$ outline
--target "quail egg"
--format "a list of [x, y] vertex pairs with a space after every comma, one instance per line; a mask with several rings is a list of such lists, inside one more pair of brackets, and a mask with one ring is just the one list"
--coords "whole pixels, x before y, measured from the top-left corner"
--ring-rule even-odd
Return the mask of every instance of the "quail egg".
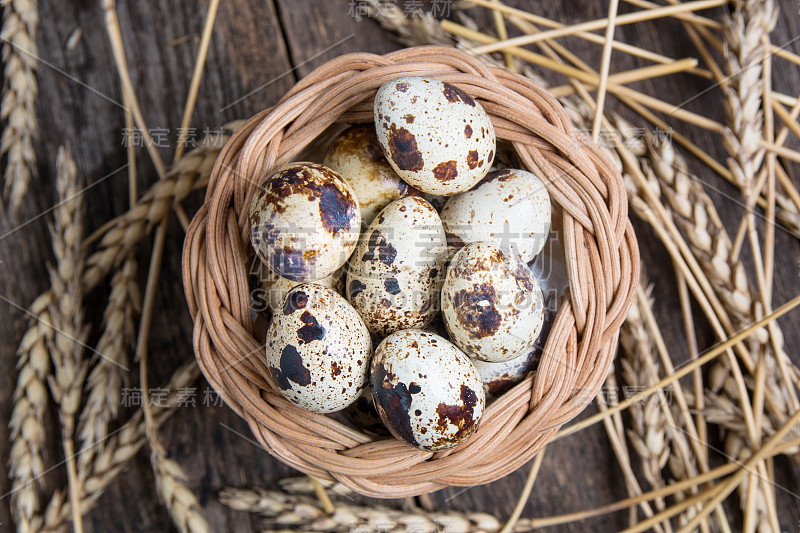
[[[286, 293], [294, 287], [305, 282], [294, 281], [277, 275], [270, 269], [264, 265], [258, 272], [259, 289], [266, 304], [270, 309], [278, 309]], [[324, 286], [341, 294], [344, 287], [345, 267], [342, 267], [331, 275], [311, 283]]]
[[513, 253], [489, 243], [480, 242], [467, 245], [455, 254], [448, 269], [442, 292], [442, 313], [446, 327], [455, 344], [471, 357], [490, 362], [502, 362], [521, 356], [532, 349], [541, 331], [544, 315], [542, 291], [531, 270]]
[[525, 378], [529, 372], [534, 371], [538, 365], [541, 355], [541, 349], [537, 343], [536, 347], [528, 353], [516, 358], [502, 362], [486, 362], [476, 358], [471, 359], [481, 378], [486, 396], [488, 402], [499, 397]]
[[385, 436], [389, 435], [387, 428], [382, 422], [374, 404], [371, 391], [369, 385], [365, 385], [363, 392], [356, 401], [346, 408], [339, 412], [337, 418], [341, 420], [346, 424], [370, 434]]
[[485, 406], [485, 393], [477, 371], [466, 355], [448, 341], [432, 333], [419, 330], [405, 330], [394, 333], [383, 340], [378, 347], [371, 362], [370, 382], [374, 403], [383, 422], [395, 437], [423, 450], [436, 451], [452, 448], [465, 441], [476, 428]]
[[382, 209], [392, 201], [405, 196], [418, 196], [422, 194], [414, 188], [403, 182], [388, 163], [382, 152], [373, 124], [363, 124], [350, 127], [338, 136], [331, 145], [323, 161], [324, 165], [339, 173], [352, 188], [358, 198], [363, 225], [368, 225]]
[[279, 276], [295, 281], [313, 281], [329, 276], [345, 263], [357, 244], [361, 222], [361, 217], [357, 199], [351, 187], [335, 172], [321, 165], [301, 162], [291, 164], [277, 171], [264, 184], [253, 199], [250, 209], [251, 242], [258, 256]]
[[542, 249], [549, 235], [551, 222], [551, 207], [549, 195], [545, 186], [539, 178], [527, 171], [505, 169], [490, 172], [474, 189], [450, 198], [442, 210], [441, 217], [450, 243], [455, 245], [483, 241], [510, 248], [526, 263], [531, 261]]
[[371, 333], [378, 337], [383, 337], [395, 331], [417, 327], [422, 328], [431, 321], [439, 310], [439, 296], [446, 266], [447, 248], [444, 230], [437, 212], [426, 200], [418, 197], [406, 197], [394, 201], [379, 214], [364, 233], [350, 261], [346, 285], [346, 296], [361, 316]]
[[340, 410], [353, 403], [361, 393], [367, 380], [371, 345], [369, 333], [357, 313], [344, 298], [331, 289], [310, 283], [296, 286], [286, 294], [279, 309], [275, 309], [266, 335], [266, 359], [270, 375], [283, 396], [293, 403], [313, 412], [328, 413]]
[[377, 92], [374, 104], [374, 117], [377, 136], [388, 162], [403, 180], [426, 193], [448, 196], [469, 190], [485, 176], [492, 164], [496, 148], [495, 132], [489, 117], [480, 104], [455, 85], [430, 78], [412, 76], [395, 79], [382, 85]]

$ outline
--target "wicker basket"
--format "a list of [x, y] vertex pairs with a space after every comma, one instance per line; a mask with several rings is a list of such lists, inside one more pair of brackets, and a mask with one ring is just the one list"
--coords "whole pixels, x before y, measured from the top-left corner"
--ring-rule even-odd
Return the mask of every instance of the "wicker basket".
[[[251, 118], [226, 145], [217, 160], [209, 182], [205, 203], [193, 220], [184, 245], [183, 270], [185, 290], [194, 323], [193, 345], [201, 371], [230, 407], [248, 422], [256, 439], [279, 460], [315, 477], [338, 480], [357, 492], [376, 497], [405, 497], [433, 491], [450, 485], [466, 486], [491, 482], [519, 468], [536, 454], [563, 424], [578, 414], [591, 400], [604, 381], [616, 349], [619, 328], [624, 319], [638, 283], [638, 248], [627, 214], [626, 194], [619, 172], [605, 154], [576, 130], [554, 97], [525, 77], [483, 65], [479, 60], [452, 48], [416, 47], [381, 56], [363, 53], [342, 56], [325, 64], [299, 82], [277, 105]], [[372, 122], [373, 98], [380, 84], [402, 75], [430, 76], [455, 84], [480, 101], [492, 119], [498, 138], [511, 140], [523, 165], [544, 179], [553, 200], [562, 207], [563, 243], [566, 254], [570, 289], [562, 302], [535, 376], [529, 376], [486, 409], [477, 433], [457, 449], [436, 453], [420, 451], [392, 438], [377, 438], [349, 428], [330, 417], [305, 411], [287, 402], [272, 383], [265, 362], [263, 342], [251, 318], [247, 272], [252, 259], [246, 209], [259, 184], [249, 177], [267, 178], [272, 170], [288, 162], [334, 123]]]

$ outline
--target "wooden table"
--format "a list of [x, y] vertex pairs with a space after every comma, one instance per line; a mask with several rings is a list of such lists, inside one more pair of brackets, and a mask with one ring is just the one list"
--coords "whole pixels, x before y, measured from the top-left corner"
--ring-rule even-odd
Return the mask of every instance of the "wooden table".
[[[40, 2], [41, 25], [38, 40], [41, 58], [37, 109], [41, 133], [36, 145], [40, 171], [15, 221], [5, 212], [0, 221], [0, 290], [6, 315], [0, 322], [0, 425], [7, 426], [15, 377], [15, 349], [29, 321], [23, 310], [49, 284], [46, 266], [52, 260], [47, 213], [56, 200], [53, 180], [57, 147], [70, 141], [84, 185], [90, 230], [126, 210], [128, 204], [123, 127], [122, 98], [99, 3], [67, 0], [60, 2]], [[226, 0], [221, 5], [192, 124], [198, 136], [233, 119], [245, 118], [276, 102], [285, 91], [316, 66], [340, 54], [353, 51], [388, 52], [401, 46], [372, 20], [354, 18], [348, 3], [307, 0]], [[218, 531], [257, 531], [260, 519], [222, 507], [216, 496], [222, 487], [275, 486], [276, 479], [295, 474], [251, 442], [248, 427], [226, 407], [202, 405], [206, 382], [197, 383], [197, 408], [182, 408], [160, 431], [172, 457], [182, 464], [213, 528]], [[207, 3], [178, 0], [122, 1], [117, 5], [132, 78], [149, 128], [167, 130], [160, 154], [168, 162], [172, 157]], [[548, 516], [592, 507], [626, 497], [622, 475], [600, 424], [548, 447], [538, 480], [523, 516]], [[180, 280], [180, 256], [183, 232], [174, 217], [170, 223], [151, 341], [151, 384], [164, 383], [179, 364], [191, 358], [191, 327]], [[148, 453], [141, 451], [85, 519], [86, 531], [169, 531], [172, 524], [165, 510], [157, 504]], [[686, 360], [673, 274], [651, 230], [637, 222], [644, 260], [655, 286], [656, 310], [676, 362]], [[511, 511], [525, 480], [526, 468], [498, 482], [477, 488], [444, 490], [431, 496], [436, 505], [447, 509], [487, 511], [505, 519]], [[699, 95], [708, 83], [687, 75], [634, 84], [639, 89], [724, 121], [724, 111], [719, 90]], [[694, 56], [693, 47], [675, 21], [660, 21], [617, 28], [617, 38], [678, 58]], [[605, 17], [606, 3], [587, 0], [556, 2], [528, 0], [508, 3], [567, 23]], [[800, 475], [786, 458], [776, 460], [781, 525], [792, 532], [800, 520]], [[780, 303], [797, 293], [799, 242], [778, 231], [775, 301]], [[738, 192], [693, 160], [691, 169], [705, 182], [732, 232], [741, 214]], [[800, 33], [797, 2], [785, 0], [773, 43], [784, 44]], [[559, 531], [615, 531], [626, 527], [628, 514], [621, 512], [588, 522], [557, 527]], [[775, 69], [775, 89], [797, 95], [798, 69], [780, 61]], [[673, 123], [721, 161], [726, 161], [721, 143], [710, 134]], [[800, 329], [796, 315], [783, 321], [787, 346], [795, 362], [799, 362]], [[139, 150], [139, 186], [142, 191], [157, 178], [143, 148]], [[56, 418], [51, 416], [47, 465], [61, 461]], [[580, 56], [598, 67], [600, 48], [582, 41], [567, 41]], [[106, 294], [92, 293], [86, 306], [91, 319], [99, 323]], [[615, 54], [612, 72], [645, 65], [629, 56]], [[8, 497], [0, 502], [0, 531], [11, 531]], [[67, 483], [63, 467], [46, 475], [48, 490]], [[152, 241], [148, 239], [139, 250], [140, 272], [145, 272]], [[0, 461], [0, 494], [9, 491], [5, 460]], [[0, 432], [0, 457], [9, 457], [8, 432]], [[83, 33], [76, 46], [67, 50], [66, 42], [76, 29]], [[713, 343], [712, 337], [701, 327], [701, 348]], [[191, 213], [199, 206], [200, 194], [185, 203]], [[491, 19], [475, 8], [471, 13], [487, 25]], [[625, 111], [612, 97], [606, 106]], [[131, 388], [139, 381], [135, 371], [131, 376]], [[717, 434], [711, 445], [721, 447]], [[797, 42], [786, 47], [797, 53]], [[708, 16], [721, 17], [723, 8]]]

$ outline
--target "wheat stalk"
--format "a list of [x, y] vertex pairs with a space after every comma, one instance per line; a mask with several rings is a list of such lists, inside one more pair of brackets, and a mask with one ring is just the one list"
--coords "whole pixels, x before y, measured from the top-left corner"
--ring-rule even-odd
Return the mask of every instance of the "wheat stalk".
[[108, 430], [109, 423], [117, 417], [123, 384], [127, 381], [129, 359], [128, 353], [136, 335], [136, 326], [135, 319], [141, 304], [139, 289], [136, 281], [137, 265], [136, 259], [131, 254], [112, 277], [109, 301], [104, 314], [105, 327], [96, 347], [99, 356], [87, 379], [87, 400], [79, 418], [78, 434], [82, 449], [87, 450], [79, 456], [79, 470], [85, 470], [95, 453], [95, 445], [101, 449]]
[[12, 400], [13, 404], [9, 426], [11, 443], [9, 467], [9, 476], [11, 480], [10, 505], [18, 532], [33, 531], [32, 525], [35, 521], [39, 508], [39, 498], [37, 488], [44, 470], [42, 454], [46, 431], [43, 418], [47, 405], [46, 379], [50, 371], [50, 359], [48, 347], [53, 335], [49, 310], [51, 300], [49, 291], [36, 299], [30, 307], [29, 314], [35, 318], [22, 340], [17, 351], [18, 378]]
[[336, 503], [332, 514], [326, 514], [318, 500], [307, 496], [259, 488], [247, 489], [226, 488], [220, 494], [220, 501], [231, 509], [259, 514], [265, 517], [267, 527], [293, 531], [348, 532], [393, 531], [429, 531], [492, 532], [500, 530], [501, 524], [495, 517], [485, 513], [428, 512], [419, 509], [404, 511], [382, 506], [364, 506]]
[[[648, 144], [648, 160], [644, 166], [649, 180], [660, 185], [666, 203], [676, 221], [686, 233], [692, 251], [717, 292], [736, 329], [747, 326], [755, 320], [758, 307], [754, 300], [741, 260], [731, 261], [731, 241], [721, 222], [712, 202], [699, 182], [690, 178], [686, 170], [685, 161], [675, 153], [669, 141], [650, 138]], [[769, 409], [768, 415], [775, 426], [783, 425], [793, 411], [791, 402], [797, 371], [783, 350], [783, 338], [776, 324], [772, 339], [763, 329], [748, 340], [752, 359], [764, 358], [763, 362], [766, 366], [766, 382], [763, 389]], [[739, 392], [725, 364], [719, 362], [710, 371], [710, 381], [713, 390], [721, 390], [732, 399], [738, 399]], [[769, 528], [769, 511], [763, 491], [758, 490], [755, 501], [756, 523], [762, 528]], [[726, 437], [726, 448], [743, 452], [749, 434], [730, 431]], [[781, 358], [781, 363], [792, 371], [789, 379], [779, 379], [776, 357]], [[743, 505], [750, 499], [747, 495], [748, 484], [739, 487]], [[749, 389], [754, 390], [753, 379], [745, 381]], [[739, 461], [744, 458], [740, 455], [730, 455]]]
[[[103, 446], [95, 453], [92, 461], [79, 471], [81, 508], [82, 515], [89, 512], [96, 504], [107, 488], [116, 478], [130, 459], [136, 455], [146, 442], [144, 415], [139, 409], [122, 427], [107, 436]], [[181, 396], [178, 391], [193, 384], [200, 375], [199, 368], [193, 359], [178, 369], [164, 388], [170, 392], [160, 399], [159, 404], [153, 406], [154, 424], [157, 428], [174, 413], [181, 400]], [[45, 533], [55, 533], [63, 530], [65, 522], [70, 518], [70, 506], [65, 501], [66, 490], [57, 490], [47, 504], [43, 521], [39, 520], [34, 531]], [[85, 453], [85, 448], [78, 453]]]
[[[18, 379], [13, 401], [12, 417], [9, 424], [11, 436], [10, 466], [12, 509], [20, 531], [36, 531], [30, 525], [37, 521], [36, 514], [39, 508], [38, 494], [34, 483], [43, 470], [41, 452], [45, 435], [42, 417], [47, 403], [46, 376], [50, 370], [49, 347], [52, 331], [49, 308], [55, 297], [51, 288], [38, 296], [29, 313], [36, 318], [23, 336], [18, 349]], [[87, 257], [82, 274], [82, 289], [85, 293], [98, 286], [105, 276], [116, 267], [145, 235], [153, 224], [162, 219], [175, 203], [184, 198], [201, 183], [208, 179], [216, 157], [230, 135], [226, 134], [219, 137], [208, 137], [194, 150], [178, 161], [163, 179], [156, 182], [131, 209], [108, 226], [95, 252]], [[242, 122], [233, 122], [225, 126], [226, 131], [236, 130]]]
[[2, 58], [5, 64], [3, 92], [0, 107], [0, 119], [7, 121], [0, 140], [0, 156], [7, 156], [4, 178], [5, 183], [4, 190], [12, 212], [16, 212], [28, 189], [31, 178], [36, 171], [36, 159], [32, 142], [38, 131], [35, 104], [38, 92], [36, 77], [38, 66], [38, 52], [36, 42], [36, 35], [39, 21], [38, 0], [2, 0], [3, 11], [2, 28], [0, 35], [3, 41]]
[[[42, 418], [47, 404], [46, 377], [50, 370], [49, 347], [52, 331], [49, 308], [54, 299], [53, 290], [48, 290], [41, 294], [31, 306], [30, 313], [35, 319], [20, 341], [17, 367], [19, 371], [9, 426], [11, 443], [9, 475], [11, 479], [11, 499], [15, 520], [21, 531], [29, 531], [38, 510], [38, 496], [34, 482], [42, 472], [42, 450], [45, 432]], [[209, 176], [217, 155], [229, 137], [227, 134], [218, 138], [208, 137], [193, 151], [185, 155], [170, 171], [164, 179], [155, 183], [130, 210], [110, 224], [95, 252], [87, 257], [82, 278], [82, 289], [86, 292], [96, 287], [103, 279], [147, 233], [151, 226], [165, 215], [174, 203], [184, 198]], [[234, 122], [225, 126], [227, 131], [235, 130], [242, 122]]]
[[[722, 301], [735, 329], [743, 328], [756, 321], [757, 306], [741, 260], [730, 261], [731, 241], [716, 211], [713, 202], [703, 189], [702, 184], [687, 173], [685, 160], [674, 151], [668, 140], [649, 137], [647, 174], [651, 182], [660, 186], [667, 206], [677, 222], [687, 234], [689, 245]], [[768, 366], [771, 370], [769, 374], [766, 393], [772, 416], [779, 422], [785, 422], [792, 411], [790, 397], [792, 393], [787, 387], [795, 382], [800, 372], [793, 364], [783, 349], [783, 336], [779, 327], [776, 323], [774, 329], [775, 334], [771, 340], [766, 330], [760, 330], [750, 339], [751, 353], [756, 354], [765, 353]], [[713, 390], [719, 390], [724, 384], [727, 372], [712, 372], [710, 383]], [[789, 380], [781, 380], [776, 371], [778, 365], [777, 358], [789, 369]], [[773, 350], [773, 346], [779, 350], [776, 354]]]
[[[138, 242], [146, 235], [153, 225], [161, 221], [169, 212], [175, 204], [183, 199], [202, 182], [208, 179], [217, 156], [229, 135], [217, 137], [206, 137], [196, 149], [183, 156], [161, 180], [157, 181], [129, 211], [106, 226], [95, 251], [87, 259], [83, 281], [85, 287], [90, 288], [97, 286], [107, 273], [119, 265]], [[227, 131], [234, 130], [240, 126], [240, 121], [225, 126]]]

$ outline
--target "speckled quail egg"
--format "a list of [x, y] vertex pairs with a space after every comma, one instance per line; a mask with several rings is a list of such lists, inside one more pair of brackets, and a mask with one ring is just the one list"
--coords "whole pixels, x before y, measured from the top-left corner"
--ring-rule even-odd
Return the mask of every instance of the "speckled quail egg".
[[371, 345], [369, 333], [357, 313], [342, 296], [328, 288], [309, 283], [296, 286], [287, 293], [279, 309], [275, 309], [266, 337], [266, 359], [270, 375], [284, 397], [309, 411], [327, 413], [343, 409], [356, 400], [367, 380]]
[[296, 281], [312, 281], [329, 276], [345, 263], [357, 244], [361, 222], [361, 217], [357, 199], [351, 187], [335, 172], [319, 164], [299, 162], [284, 167], [272, 175], [257, 192], [250, 207], [251, 242], [258, 256], [279, 276]]
[[534, 349], [523, 355], [507, 361], [499, 362], [488, 362], [475, 358], [471, 359], [482, 381], [488, 404], [488, 402], [499, 397], [525, 378], [529, 372], [534, 371], [538, 365], [541, 355], [541, 349], [537, 344]]
[[382, 421], [395, 437], [423, 450], [436, 451], [452, 448], [465, 441], [476, 428], [485, 406], [484, 390], [477, 371], [466, 355], [448, 341], [432, 333], [413, 329], [396, 332], [384, 339], [378, 347], [371, 362], [370, 383], [374, 402]]
[[303, 283], [312, 283], [329, 288], [341, 294], [344, 288], [345, 268], [344, 266], [329, 276], [312, 282], [301, 282], [288, 279], [277, 275], [269, 268], [264, 265], [258, 270], [258, 277], [260, 296], [269, 308], [274, 310], [280, 308], [281, 303], [286, 293], [294, 287]]
[[426, 77], [403, 77], [384, 83], [377, 92], [374, 103], [374, 117], [377, 136], [387, 160], [402, 179], [423, 192], [440, 195], [452, 195], [469, 190], [489, 171], [495, 155], [496, 139], [492, 124], [483, 107], [461, 89], [449, 83]]
[[549, 235], [551, 223], [551, 207], [549, 195], [542, 181], [533, 174], [523, 170], [506, 169], [490, 172], [474, 189], [450, 198], [443, 208], [441, 215], [450, 243], [458, 247], [460, 243], [484, 241], [510, 248], [526, 263], [531, 261], [542, 249]]
[[374, 404], [370, 388], [367, 383], [358, 399], [349, 406], [338, 412], [336, 418], [353, 427], [369, 434], [385, 436], [389, 436], [389, 431], [382, 422]]
[[420, 196], [422, 193], [401, 180], [389, 164], [382, 152], [373, 124], [362, 124], [350, 127], [339, 135], [331, 145], [323, 161], [324, 165], [339, 173], [352, 188], [358, 198], [363, 225], [368, 225], [382, 209], [392, 201], [405, 196]]
[[543, 296], [538, 283], [530, 269], [513, 253], [489, 243], [480, 242], [467, 245], [454, 256], [448, 269], [442, 292], [441, 302], [444, 321], [454, 343], [468, 355], [489, 362], [502, 362], [521, 356], [532, 349], [540, 333], [543, 321]]
[[439, 296], [446, 266], [447, 250], [445, 235], [438, 213], [426, 200], [418, 197], [406, 197], [394, 201], [379, 214], [364, 233], [350, 261], [346, 284], [346, 296], [375, 336], [382, 337], [399, 330], [426, 326], [439, 311]]

